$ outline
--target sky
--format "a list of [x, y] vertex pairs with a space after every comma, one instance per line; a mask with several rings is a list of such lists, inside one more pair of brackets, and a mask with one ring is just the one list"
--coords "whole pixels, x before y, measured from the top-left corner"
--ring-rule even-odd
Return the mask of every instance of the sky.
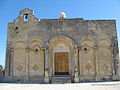
[[15, 20], [19, 14], [19, 11], [24, 10], [22, 9], [28, 8], [34, 11], [35, 18], [36, 17], [40, 19], [57, 19], [59, 16], [60, 12], [65, 12], [67, 18], [83, 18], [86, 20], [109, 20], [113, 19], [116, 20], [117, 32], [118, 39], [119, 45], [120, 47], [120, 0], [0, 0], [0, 65], [6, 66], [5, 65], [6, 48], [7, 32], [7, 26], [8, 22], [13, 22], [14, 18]]

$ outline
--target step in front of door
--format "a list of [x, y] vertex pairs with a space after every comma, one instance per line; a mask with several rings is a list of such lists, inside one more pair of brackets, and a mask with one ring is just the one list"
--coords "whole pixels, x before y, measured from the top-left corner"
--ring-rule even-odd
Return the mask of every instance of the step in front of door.
[[71, 77], [67, 77], [59, 76], [54, 76], [56, 77], [52, 77], [52, 84], [62, 84], [67, 83], [71, 83]]

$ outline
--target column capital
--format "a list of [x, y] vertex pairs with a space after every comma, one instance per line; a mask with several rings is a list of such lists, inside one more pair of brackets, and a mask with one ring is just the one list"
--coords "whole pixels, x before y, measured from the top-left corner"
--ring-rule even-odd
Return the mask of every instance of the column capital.
[[14, 51], [14, 48], [10, 48], [10, 51]]
[[45, 54], [48, 55], [49, 53], [49, 49], [47, 48], [45, 48]]
[[75, 56], [79, 55], [78, 54], [78, 48], [76, 46], [74, 49]]
[[27, 52], [31, 49], [27, 47], [26, 49], [25, 47], [26, 52]]
[[78, 48], [78, 45], [76, 44], [74, 44], [74, 49]]
[[98, 46], [94, 46], [93, 48], [94, 50], [98, 50]]
[[49, 41], [48, 41], [44, 44], [46, 44], [46, 49], [50, 48], [49, 47]]

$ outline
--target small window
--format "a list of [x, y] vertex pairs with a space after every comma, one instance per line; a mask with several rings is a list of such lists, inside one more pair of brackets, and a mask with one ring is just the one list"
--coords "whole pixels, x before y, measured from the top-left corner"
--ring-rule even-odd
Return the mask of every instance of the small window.
[[88, 52], [88, 48], [84, 47], [83, 50], [86, 54]]
[[18, 27], [14, 28], [17, 29], [18, 29]]
[[38, 54], [40, 50], [38, 49], [40, 48], [35, 48], [34, 51], [37, 55]]
[[84, 48], [84, 51], [87, 51], [87, 48]]
[[24, 15], [24, 22], [28, 22], [28, 12], [25, 12]]
[[37, 53], [39, 51], [36, 47], [35, 52]]

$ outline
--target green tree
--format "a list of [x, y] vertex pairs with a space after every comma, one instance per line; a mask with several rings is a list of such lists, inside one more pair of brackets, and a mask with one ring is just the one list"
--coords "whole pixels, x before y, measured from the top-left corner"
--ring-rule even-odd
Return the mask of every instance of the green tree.
[[4, 71], [4, 68], [1, 64], [0, 67], [0, 71]]

